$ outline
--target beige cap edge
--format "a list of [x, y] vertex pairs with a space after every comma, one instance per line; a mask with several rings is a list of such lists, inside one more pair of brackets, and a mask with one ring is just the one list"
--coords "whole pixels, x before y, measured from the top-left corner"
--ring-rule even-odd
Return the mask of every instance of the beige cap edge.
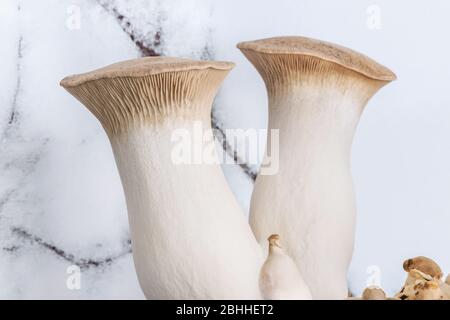
[[291, 54], [316, 57], [323, 60], [337, 64], [343, 67], [354, 71], [372, 79], [384, 81], [393, 81], [398, 77], [389, 69], [363, 54], [339, 45], [323, 41], [305, 37], [297, 36], [284, 36], [241, 42], [236, 45], [241, 50], [251, 50], [257, 52], [269, 54]]
[[87, 82], [103, 79], [107, 79], [123, 77], [143, 77], [151, 75], [174, 72], [194, 70], [214, 69], [227, 71], [232, 69], [236, 65], [232, 62], [224, 61], [212, 61], [194, 60], [169, 57], [146, 57], [142, 58], [128, 60], [116, 63], [85, 73], [66, 76], [59, 84], [65, 88], [75, 87]]

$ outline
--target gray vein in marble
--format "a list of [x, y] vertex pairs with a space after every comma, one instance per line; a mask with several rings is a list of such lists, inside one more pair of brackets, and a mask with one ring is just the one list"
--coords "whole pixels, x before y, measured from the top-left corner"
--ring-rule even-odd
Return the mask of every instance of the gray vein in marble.
[[[155, 35], [151, 47], [144, 44], [143, 40], [139, 39], [135, 32], [131, 21], [117, 10], [110, 2], [98, 0], [99, 5], [103, 8], [110, 14], [114, 16], [124, 32], [129, 36], [130, 40], [134, 42], [139, 51], [142, 56], [159, 56], [164, 54], [160, 48], [162, 32], [161, 28], [155, 32]], [[215, 129], [216, 137], [223, 149], [233, 160], [252, 181], [255, 181], [257, 174], [251, 166], [243, 161], [236, 150], [235, 151], [228, 141], [224, 130], [214, 111], [214, 106], [211, 120], [213, 129]], [[206, 44], [201, 55], [200, 59], [205, 60], [214, 60], [214, 54], [209, 44]]]
[[[15, 167], [21, 171], [21, 177], [17, 180], [17, 184], [12, 188], [7, 189], [0, 197], [0, 217], [5, 205], [10, 201], [20, 188], [23, 184], [25, 180], [29, 175], [33, 173], [35, 168], [37, 164], [40, 160], [46, 144], [50, 140], [44, 139], [36, 148], [36, 150], [32, 151], [25, 156], [18, 156], [3, 164], [3, 169], [10, 169], [11, 167]], [[20, 141], [15, 139], [14, 143], [19, 143], [23, 141]], [[5, 151], [4, 146], [1, 151]]]
[[161, 40], [161, 34], [162, 30], [160, 29], [155, 32], [153, 40], [151, 43], [151, 46], [144, 43], [143, 39], [138, 39], [138, 36], [135, 34], [134, 29], [129, 19], [119, 12], [117, 8], [112, 5], [108, 1], [104, 1], [98, 0], [98, 4], [108, 13], [114, 16], [117, 21], [122, 29], [129, 37], [139, 50], [141, 56], [160, 56], [161, 54], [160, 50]]
[[15, 245], [14, 245], [7, 247], [3, 247], [2, 250], [7, 252], [10, 253], [16, 252], [19, 248], [20, 250], [20, 247]]
[[[80, 269], [84, 270], [111, 265], [115, 260], [125, 256], [126, 255], [131, 253], [131, 241], [127, 240], [122, 251], [115, 255], [105, 257], [101, 259], [81, 258], [77, 258], [72, 254], [65, 251], [53, 244], [45, 240], [40, 237], [33, 234], [23, 228], [17, 227], [13, 227], [11, 230], [13, 234], [22, 239], [30, 242], [34, 244], [51, 252], [60, 258], [72, 264], [77, 265]], [[13, 246], [8, 248], [3, 248], [3, 250], [10, 252], [14, 252], [20, 248], [17, 246]]]
[[219, 121], [213, 115], [212, 120], [212, 127], [214, 131], [216, 139], [218, 140], [222, 147], [233, 160], [251, 180], [254, 181], [256, 180], [257, 174], [252, 167], [251, 167], [242, 160], [238, 154], [232, 147], [229, 143], [227, 139], [224, 131], [221, 126], [218, 125]]
[[[22, 85], [22, 76], [21, 72], [22, 66], [22, 60], [24, 55], [23, 48], [24, 37], [20, 34], [17, 49], [17, 61], [16, 65], [17, 77], [11, 102], [11, 109], [8, 120], [0, 137], [0, 149], [4, 155], [13, 154], [14, 156], [8, 159], [2, 165], [4, 169], [10, 169], [13, 167], [19, 170], [20, 174], [14, 186], [6, 189], [0, 196], [0, 217], [3, 217], [5, 206], [9, 203], [24, 184], [27, 177], [33, 173], [45, 149], [45, 146], [49, 140], [48, 138], [41, 139], [40, 143], [31, 150], [24, 148], [26, 154], [18, 154], [14, 152], [9, 152], [8, 146], [12, 146], [22, 143], [27, 143], [20, 134], [20, 122], [19, 101]], [[12, 227], [10, 231], [21, 238], [29, 241], [52, 252], [61, 258], [73, 264], [77, 265], [82, 269], [97, 267], [113, 263], [115, 259], [119, 258], [131, 252], [130, 242], [128, 239], [126, 248], [116, 255], [97, 260], [98, 259], [78, 258], [71, 254], [67, 253], [63, 250], [55, 245], [50, 243], [20, 227]], [[10, 254], [15, 252], [21, 247], [15, 244], [1, 248], [3, 251]], [[17, 9], [21, 11], [20, 4]]]
[[[49, 251], [58, 257], [85, 270], [110, 265], [116, 260], [126, 255], [131, 253], [131, 241], [127, 239], [123, 249], [119, 253], [99, 259], [77, 257], [73, 254], [67, 252], [51, 242], [40, 237], [21, 227], [13, 226], [10, 230], [15, 236], [27, 242]], [[12, 99], [10, 115], [6, 126], [1, 136], [2, 146], [4, 152], [6, 139], [15, 143], [23, 142], [18, 132], [20, 124], [20, 115], [18, 107], [22, 83], [21, 69], [21, 65], [23, 57], [23, 37], [22, 34], [19, 38], [17, 49], [17, 77]], [[98, 0], [98, 3], [109, 13], [113, 15], [123, 30], [135, 44], [142, 56], [157, 56], [163, 54], [161, 47], [161, 43], [162, 29], [157, 30], [151, 45], [144, 44], [144, 41], [137, 36], [135, 32], [132, 24], [127, 17], [119, 13], [117, 9], [106, 2]], [[44, 139], [44, 141], [33, 151], [20, 159], [14, 159], [5, 164], [5, 166], [12, 165], [18, 167], [21, 171], [21, 176], [16, 185], [12, 188], [6, 190], [0, 197], [0, 216], [3, 211], [5, 206], [14, 196], [23, 184], [25, 180], [33, 171], [40, 158], [48, 139]], [[247, 176], [254, 181], [256, 174], [251, 167], [241, 161], [239, 156], [227, 141], [225, 132], [213, 112], [212, 121], [212, 126], [216, 133], [216, 137], [229, 156], [233, 158]], [[214, 59], [214, 54], [209, 45], [206, 45], [201, 57], [201, 59]], [[21, 248], [22, 245], [13, 244], [2, 248], [5, 253], [12, 254]], [[14, 127], [16, 134], [12, 135], [11, 131]], [[25, 163], [21, 162], [25, 159]]]
[[[17, 76], [12, 98], [11, 107], [9, 118], [7, 123], [1, 135], [1, 141], [8, 137], [10, 130], [18, 121], [18, 113], [17, 109], [18, 103], [18, 99], [21, 89], [22, 78], [21, 75], [21, 68], [23, 56], [23, 35], [20, 35], [17, 47], [17, 57], [16, 68]], [[19, 3], [16, 10], [21, 12], [21, 7]]]
[[21, 78], [20, 74], [21, 62], [23, 55], [22, 48], [23, 36], [20, 36], [18, 43], [18, 47], [17, 52], [18, 61], [16, 66], [18, 77], [17, 75], [16, 83], [13, 96], [12, 104], [8, 125], [11, 125], [17, 121], [17, 109], [16, 111], [18, 98], [21, 86]]
[[[13, 93], [11, 105], [11, 109], [9, 119], [1, 135], [1, 148], [2, 154], [8, 154], [5, 151], [8, 140], [11, 140], [11, 130], [18, 122], [18, 103], [19, 97], [21, 90], [22, 79], [21, 72], [21, 68], [23, 56], [23, 35], [20, 34], [17, 47], [17, 56], [16, 69], [17, 75], [16, 82]], [[13, 196], [17, 190], [17, 187], [8, 189], [0, 196], [0, 218], [4, 207], [10, 200]], [[8, 162], [2, 166], [6, 169], [11, 166], [12, 162]], [[17, 10], [20, 11], [21, 9], [20, 5], [18, 5]]]
[[14, 188], [6, 190], [1, 196], [0, 199], [0, 217], [1, 219], [1, 214], [5, 205], [8, 203], [16, 191], [17, 189], [15, 188]]
[[[22, 227], [15, 226], [10, 228], [11, 233], [18, 237], [42, 248], [46, 249], [64, 260], [80, 267], [80, 269], [87, 269], [99, 267], [112, 264], [117, 259], [131, 253], [131, 242], [128, 238], [125, 242], [124, 248], [117, 254], [106, 257], [101, 259], [83, 258], [76, 257], [75, 255], [66, 252], [66, 251], [34, 234], [33, 234]], [[45, 145], [48, 141], [46, 138], [41, 145], [37, 148], [39, 152], [35, 152], [25, 158], [25, 162], [18, 165], [15, 161], [11, 161], [11, 165], [16, 165], [22, 170], [22, 174], [21, 178], [16, 186], [4, 192], [0, 200], [0, 214], [3, 210], [3, 207], [10, 201], [23, 184], [25, 179], [33, 172], [36, 165], [39, 161]], [[16, 245], [1, 248], [7, 253], [13, 253], [20, 249], [20, 246]]]
[[[252, 181], [256, 181], [257, 174], [252, 167], [245, 163], [239, 155], [237, 151], [231, 146], [227, 139], [227, 137], [222, 125], [218, 117], [216, 104], [212, 107], [211, 125], [214, 131], [215, 137], [218, 141], [222, 147], [222, 148], [233, 160]], [[207, 60], [214, 60], [214, 54], [211, 46], [207, 43], [204, 48], [202, 54], [202, 59]], [[209, 33], [211, 38], [212, 37], [210, 29]]]

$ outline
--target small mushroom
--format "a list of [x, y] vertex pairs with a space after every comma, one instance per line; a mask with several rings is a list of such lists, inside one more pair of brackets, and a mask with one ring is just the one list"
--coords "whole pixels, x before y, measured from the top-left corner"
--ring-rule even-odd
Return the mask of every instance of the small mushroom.
[[450, 274], [449, 274], [446, 279], [445, 282], [447, 285], [450, 285]]
[[310, 291], [294, 261], [284, 252], [279, 242], [280, 237], [275, 233], [268, 238], [269, 244], [269, 251], [268, 256], [260, 271], [259, 285], [262, 297], [268, 300], [311, 300], [312, 298]]
[[420, 256], [403, 261], [403, 269], [409, 273], [402, 290], [395, 296], [403, 300], [435, 300], [450, 299], [450, 286], [442, 281], [443, 274], [441, 269], [437, 263], [431, 259], [423, 256]]
[[367, 287], [363, 292], [362, 296], [362, 300], [386, 300], [387, 298], [385, 293], [382, 288], [381, 288], [377, 286], [369, 286], [371, 287]]
[[399, 300], [399, 298], [397, 297], [388, 297], [382, 288], [378, 286], [368, 286], [363, 292], [362, 297], [355, 297], [351, 295], [345, 299], [348, 300]]
[[437, 280], [441, 279], [443, 275], [441, 269], [437, 263], [431, 259], [423, 256], [419, 256], [414, 258], [410, 259], [404, 261], [403, 267], [406, 272], [409, 272], [414, 269], [418, 270], [422, 272], [427, 275], [429, 275], [433, 278]]
[[417, 257], [405, 260], [403, 264], [403, 268], [408, 274], [407, 278], [404, 285], [401, 290], [396, 296], [397, 297], [403, 300], [417, 300], [419, 296], [421, 298], [436, 296], [438, 294], [431, 292], [434, 290], [434, 286], [425, 286], [424, 283], [434, 281], [440, 285], [443, 274], [441, 269], [437, 263], [431, 259], [423, 256], [419, 256]]

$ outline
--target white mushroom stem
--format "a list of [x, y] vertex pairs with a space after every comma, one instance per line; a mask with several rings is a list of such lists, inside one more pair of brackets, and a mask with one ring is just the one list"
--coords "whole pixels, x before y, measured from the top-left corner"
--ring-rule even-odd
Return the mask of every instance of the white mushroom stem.
[[[286, 251], [296, 262], [310, 289], [314, 299], [345, 299], [348, 293], [346, 276], [353, 249], [355, 221], [355, 202], [350, 170], [350, 154], [353, 136], [361, 114], [368, 100], [380, 88], [396, 77], [393, 73], [365, 56], [336, 45], [301, 37], [281, 37], [241, 43], [238, 46], [247, 58], [253, 63], [265, 82], [268, 93], [269, 107], [269, 130], [279, 130], [279, 171], [272, 175], [258, 175], [251, 202], [250, 223], [259, 243], [263, 243], [267, 234], [282, 234]], [[270, 154], [273, 149], [269, 139], [266, 154]]]
[[279, 235], [272, 235], [268, 238], [269, 244], [269, 251], [268, 256], [260, 271], [260, 277], [259, 284], [261, 292], [263, 298], [269, 300], [311, 300], [312, 298], [310, 291], [306, 284], [295, 263], [283, 250], [279, 242]]
[[[128, 211], [134, 260], [140, 285], [148, 299], [259, 299], [258, 274], [262, 261], [261, 253], [249, 226], [238, 204], [232, 194], [217, 161], [177, 164], [172, 157], [174, 152], [173, 133], [182, 130], [183, 134], [191, 137], [195, 136], [194, 123], [200, 122], [205, 129], [210, 129], [210, 110], [214, 96], [221, 82], [232, 67], [232, 63], [197, 61], [169, 58], [142, 58], [113, 65], [87, 74], [69, 77], [62, 81], [62, 85], [77, 98], [100, 120], [110, 139], [125, 193]], [[210, 143], [213, 139], [210, 130], [205, 132], [205, 140]], [[192, 149], [203, 147], [193, 140]]]

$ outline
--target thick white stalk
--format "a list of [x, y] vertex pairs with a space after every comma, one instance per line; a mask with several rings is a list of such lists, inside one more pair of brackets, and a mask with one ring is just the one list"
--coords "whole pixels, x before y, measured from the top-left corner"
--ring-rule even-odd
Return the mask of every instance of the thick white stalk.
[[[204, 148], [203, 141], [211, 143], [213, 139], [210, 129], [210, 112], [212, 100], [219, 85], [232, 65], [216, 62], [203, 62], [166, 58], [147, 58], [109, 67], [90, 74], [72, 77], [61, 83], [97, 116], [107, 132], [112, 146], [125, 193], [130, 226], [134, 261], [140, 285], [148, 299], [259, 299], [258, 274], [262, 259], [261, 253], [245, 217], [229, 188], [220, 167], [214, 159], [215, 153], [209, 154], [208, 162], [188, 163], [179, 164], [174, 157], [174, 133], [183, 129], [183, 134], [193, 139], [191, 149]], [[201, 141], [195, 140], [195, 129], [198, 122], [206, 129]]]
[[[172, 149], [171, 136], [174, 130], [182, 129], [194, 137], [192, 121], [176, 120], [169, 120], [159, 127], [148, 127], [133, 131], [119, 137], [114, 137], [111, 141], [127, 200], [135, 263], [138, 276], [147, 298], [203, 298], [207, 299], [230, 298], [250, 299], [258, 297], [255, 287], [255, 275], [258, 258], [254, 241], [240, 208], [226, 184], [221, 168], [216, 164], [174, 164], [171, 158]], [[207, 128], [209, 124], [205, 122], [203, 126]]]
[[[369, 98], [394, 75], [367, 58], [346, 49], [306, 38], [292, 37], [269, 39], [243, 43], [239, 47], [260, 73], [266, 84], [269, 97], [269, 130], [279, 130], [279, 171], [273, 175], [258, 175], [251, 203], [250, 223], [258, 241], [262, 244], [268, 235], [276, 233], [284, 239], [285, 250], [296, 262], [315, 299], [344, 299], [348, 294], [346, 276], [353, 248], [356, 209], [350, 169], [350, 153], [353, 136], [361, 114]], [[273, 148], [268, 140], [268, 153]], [[364, 69], [364, 73], [358, 72], [358, 68]]]

